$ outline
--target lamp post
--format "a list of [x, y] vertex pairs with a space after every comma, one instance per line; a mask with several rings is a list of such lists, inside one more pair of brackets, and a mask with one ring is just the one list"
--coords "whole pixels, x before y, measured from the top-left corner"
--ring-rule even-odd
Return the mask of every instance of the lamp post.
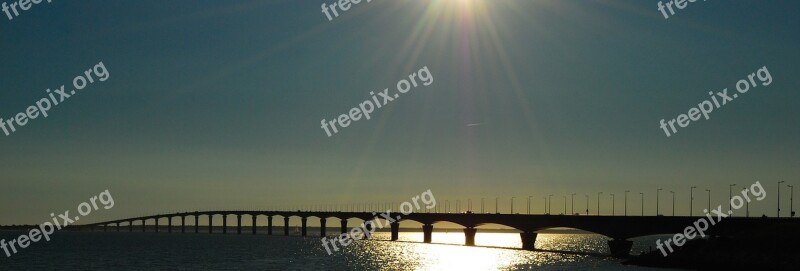
[[448, 213], [449, 213], [449, 200], [445, 200], [445, 212]]
[[615, 196], [612, 192], [610, 195], [611, 195], [612, 201], [612, 216], [616, 215], [615, 214]]
[[657, 195], [656, 200], [657, 198], [656, 211], [656, 216], [660, 215], [659, 214], [659, 193], [662, 189], [663, 188], [658, 188], [657, 191]]
[[778, 202], [777, 215], [778, 219], [780, 216], [780, 184], [786, 182], [784, 181], [779, 181], [778, 184], [778, 191], [777, 198]]
[[527, 199], [527, 212], [529, 216], [531, 214], [530, 209], [530, 205], [532, 196], [529, 196]]
[[484, 198], [481, 198], [481, 212], [483, 215], [484, 211]]
[[692, 206], [693, 208], [693, 189], [697, 187], [696, 186], [692, 186], [690, 189], [690, 213], [689, 211], [690, 217], [691, 217], [693, 213]]
[[[749, 217], [749, 201], [745, 200], [746, 208], [746, 217]], [[748, 188], [743, 188], [742, 192], [744, 193], [742, 194], [746, 193], [747, 189]]]
[[729, 187], [729, 211], [728, 213], [730, 217], [733, 217], [732, 208], [732, 202], [731, 204], [732, 198], [732, 188], [737, 184], [730, 184]]
[[589, 211], [589, 196], [588, 194], [584, 195], [586, 196], [586, 214], [588, 217]]
[[495, 205], [496, 209], [496, 214], [499, 214], [499, 212], [498, 205], [499, 207], [498, 201], [499, 203], [499, 197], [496, 197], [496, 201]]
[[627, 216], [627, 195], [630, 191], [631, 190], [626, 190], [624, 194], [624, 216]]
[[675, 214], [675, 192], [673, 191], [669, 191], [672, 195], [672, 215], [674, 218]]
[[570, 215], [574, 215], [574, 197], [576, 194], [577, 193], [572, 193], [571, 196], [571, 211]]
[[551, 193], [548, 197], [548, 214], [552, 214], [551, 211], [552, 206], [552, 202], [551, 199], [553, 195]]
[[603, 192], [598, 192], [598, 197], [597, 212], [598, 217], [600, 214], [600, 196], [601, 196]]
[[513, 208], [514, 198], [516, 197], [511, 197], [511, 210], [510, 208], [511, 212], [509, 213], [513, 214]]
[[711, 192], [710, 194], [711, 190], [709, 189], [704, 189], [707, 191], [708, 195], [708, 203], [707, 210], [710, 211], [711, 209], [710, 205], [711, 199]]
[[641, 216], [644, 216], [644, 196], [643, 192], [639, 192], [641, 196]]
[[787, 185], [790, 189], [790, 217], [794, 217], [795, 215], [794, 211], [793, 210], [793, 185]]
[[544, 200], [543, 204], [544, 208], [543, 209], [543, 214], [548, 214], [547, 211], [547, 197], [543, 197], [543, 202]]

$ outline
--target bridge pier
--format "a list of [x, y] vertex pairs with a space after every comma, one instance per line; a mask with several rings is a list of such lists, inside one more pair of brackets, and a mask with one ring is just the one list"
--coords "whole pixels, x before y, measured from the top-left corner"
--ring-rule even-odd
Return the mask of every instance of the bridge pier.
[[213, 214], [208, 214], [208, 233], [211, 234], [213, 233]]
[[194, 220], [195, 224], [194, 227], [194, 231], [195, 233], [199, 233], [199, 219], [200, 215], [199, 214], [195, 214], [197, 215], [194, 215]]
[[284, 235], [287, 236], [289, 235], [289, 218], [290, 217], [286, 216], [284, 218]]
[[431, 224], [424, 224], [423, 227], [424, 238], [423, 239], [424, 243], [431, 243], [432, 241], [433, 225]]
[[142, 224], [142, 232], [146, 232], [146, 220], [144, 219], [141, 220]]
[[116, 225], [116, 231], [119, 232], [120, 232], [121, 224], [121, 222], [117, 222]]
[[302, 217], [301, 220], [301, 233], [303, 237], [307, 236], [307, 219], [306, 217]]
[[475, 244], [475, 238], [477, 231], [477, 229], [473, 227], [468, 227], [464, 229], [465, 237], [465, 245], [468, 246], [474, 246]]
[[625, 257], [629, 256], [633, 243], [634, 242], [623, 239], [608, 240], [608, 245], [612, 256], [617, 257]]
[[271, 216], [267, 216], [268, 224], [268, 235], [272, 235], [273, 233], [273, 217]]
[[185, 220], [186, 216], [181, 216], [181, 233], [185, 233], [185, 227], [186, 225]]
[[320, 236], [322, 237], [326, 237], [326, 220], [325, 218], [321, 218], [320, 221]]
[[227, 234], [227, 214], [224, 214], [222, 215], [223, 219], [223, 234]]
[[158, 233], [159, 231], [159, 218], [155, 218], [155, 232]]
[[535, 244], [538, 233], [531, 231], [526, 231], [522, 233], [520, 233], [522, 244], [522, 249], [527, 250], [535, 250]]
[[241, 219], [241, 215], [237, 215], [237, 234], [241, 234], [242, 226]]
[[255, 214], [251, 214], [252, 222], [252, 234], [255, 235], [257, 234], [257, 215]]
[[391, 230], [391, 241], [397, 241], [399, 238], [399, 230], [400, 226], [399, 222], [392, 222], [391, 224], [390, 222]]
[[133, 232], [133, 225], [134, 221], [130, 220], [132, 221], [128, 221], [129, 223], [129, 232]]
[[173, 218], [174, 217], [170, 216], [168, 218], [167, 216], [168, 222], [168, 233], [171, 233], [172, 231], [172, 222]]
[[342, 217], [340, 224], [341, 222], [341, 232], [342, 234], [346, 234], [348, 232], [347, 225], [347, 219], [343, 218]]

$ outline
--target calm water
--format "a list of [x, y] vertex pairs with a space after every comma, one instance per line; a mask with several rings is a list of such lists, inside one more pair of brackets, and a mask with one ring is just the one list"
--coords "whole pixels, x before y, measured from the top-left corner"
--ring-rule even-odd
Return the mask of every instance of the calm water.
[[[532, 270], [664, 270], [620, 265], [616, 259], [588, 254], [534, 252], [512, 249], [472, 247], [443, 244], [422, 244], [406, 242], [374, 241], [358, 241], [329, 257], [317, 237], [280, 236], [220, 234], [168, 233], [62, 232], [53, 236], [51, 242], [35, 243], [9, 258], [0, 258], [0, 270]], [[539, 249], [599, 253], [608, 253], [604, 236], [577, 234], [540, 234], [535, 245]], [[476, 237], [476, 243], [483, 246], [520, 247], [519, 235], [510, 233], [479, 233]], [[463, 244], [465, 238], [461, 232], [447, 233], [434, 233], [433, 240], [438, 243]], [[637, 239], [634, 249], [634, 254], [648, 249], [648, 245], [655, 238]], [[401, 233], [401, 241], [421, 241], [422, 233]], [[1, 232], [0, 237], [9, 240], [18, 234], [9, 232]], [[375, 233], [376, 239], [389, 239], [389, 233]]]

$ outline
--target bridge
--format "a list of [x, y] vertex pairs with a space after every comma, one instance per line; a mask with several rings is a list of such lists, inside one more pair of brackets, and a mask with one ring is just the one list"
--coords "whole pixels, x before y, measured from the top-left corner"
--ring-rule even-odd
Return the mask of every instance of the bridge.
[[[464, 227], [465, 245], [474, 246], [478, 226], [490, 224], [503, 225], [520, 231], [522, 249], [534, 250], [538, 231], [561, 227], [578, 229], [602, 235], [611, 238], [607, 243], [612, 255], [622, 257], [629, 255], [633, 242], [630, 238], [659, 234], [670, 234], [679, 233], [699, 219], [706, 217], [670, 216], [607, 216], [563, 215], [485, 214], [468, 213], [429, 213], [391, 214], [392, 219], [397, 221], [389, 223], [391, 227], [391, 241], [397, 241], [399, 236], [400, 221], [415, 221], [421, 223], [424, 243], [431, 243], [434, 223], [449, 222]], [[307, 236], [307, 222], [309, 218], [320, 219], [320, 237], [327, 236], [326, 228], [328, 219], [339, 219], [342, 233], [347, 233], [349, 229], [347, 223], [352, 218], [368, 221], [385, 218], [372, 212], [306, 211], [199, 211], [197, 212], [185, 212], [128, 218], [75, 226], [94, 230], [100, 227], [106, 232], [110, 226], [120, 232], [125, 225], [128, 231], [133, 232], [137, 221], [142, 232], [147, 232], [147, 221], [154, 220], [153, 231], [159, 232], [159, 220], [167, 219], [167, 232], [173, 232], [173, 220], [180, 219], [180, 232], [185, 233], [187, 229], [186, 219], [191, 216], [195, 222], [192, 226], [195, 233], [200, 233], [200, 216], [206, 216], [208, 222], [205, 227], [211, 234], [214, 226], [214, 217], [222, 217], [222, 230], [225, 235], [228, 231], [227, 219], [230, 216], [236, 216], [237, 223], [235, 227], [237, 234], [243, 234], [242, 218], [248, 216], [252, 220], [251, 233], [257, 234], [257, 218], [264, 215], [267, 219], [267, 235], [273, 235], [273, 219], [280, 216], [283, 220], [283, 235], [289, 235], [289, 223], [291, 218], [300, 218], [302, 236]], [[709, 225], [706, 235], [715, 236], [729, 236], [743, 232], [779, 224], [797, 224], [798, 219], [788, 218], [762, 218], [728, 217], [713, 225]]]

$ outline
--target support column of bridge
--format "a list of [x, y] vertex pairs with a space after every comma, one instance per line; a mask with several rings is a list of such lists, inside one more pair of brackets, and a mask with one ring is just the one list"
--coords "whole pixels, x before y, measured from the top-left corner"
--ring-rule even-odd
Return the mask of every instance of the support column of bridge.
[[141, 220], [142, 224], [142, 232], [146, 232], [146, 220], [144, 219]]
[[536, 239], [538, 235], [536, 232], [532, 231], [526, 231], [522, 233], [520, 233], [522, 244], [522, 249], [529, 250], [535, 250], [535, 245]]
[[320, 236], [322, 237], [326, 237], [326, 220], [325, 218], [321, 218], [320, 221]]
[[241, 234], [242, 226], [241, 219], [241, 215], [239, 215], [241, 214], [237, 215], [237, 234]]
[[223, 219], [223, 234], [227, 234], [227, 214], [224, 214], [222, 215]]
[[195, 223], [194, 227], [194, 231], [195, 233], [199, 233], [199, 219], [200, 215], [194, 215], [194, 221]]
[[468, 246], [474, 246], [475, 244], [475, 236], [477, 232], [477, 229], [473, 227], [468, 227], [464, 229], [465, 237], [465, 245]]
[[130, 220], [132, 221], [128, 221], [129, 223], [129, 232], [133, 232], [133, 225], [134, 221]]
[[611, 254], [616, 257], [625, 257], [629, 256], [633, 243], [633, 241], [629, 241], [625, 239], [619, 238], [621, 239], [608, 240], [608, 244]]
[[289, 235], [289, 217], [287, 216], [285, 217], [284, 218], [284, 235], [287, 236]]
[[395, 241], [399, 240], [399, 230], [400, 226], [399, 222], [393, 222], [390, 224], [391, 228], [391, 241]]
[[213, 214], [208, 214], [208, 233], [211, 234], [213, 233]]
[[267, 216], [268, 224], [268, 235], [272, 235], [273, 233], [273, 217], [271, 216]]
[[168, 222], [168, 233], [171, 233], [172, 231], [172, 222], [173, 218], [174, 217], [170, 216], [168, 218], [167, 216]]
[[257, 234], [257, 215], [255, 214], [251, 214], [252, 222], [252, 234], [255, 235]]
[[155, 232], [158, 233], [159, 231], [159, 218], [155, 218]]
[[424, 243], [431, 243], [432, 241], [433, 225], [431, 224], [424, 224], [422, 228], [423, 228], [424, 237], [423, 239]]
[[341, 233], [343, 234], [347, 233], [348, 229], [347, 231], [347, 219], [341, 219]]
[[117, 222], [116, 225], [116, 231], [119, 232], [120, 232], [121, 224], [121, 222]]
[[306, 217], [302, 217], [301, 220], [301, 224], [302, 230], [301, 228], [301, 233], [303, 237], [307, 236], [307, 219]]
[[185, 227], [186, 225], [185, 220], [186, 216], [181, 216], [181, 233], [185, 233]]

